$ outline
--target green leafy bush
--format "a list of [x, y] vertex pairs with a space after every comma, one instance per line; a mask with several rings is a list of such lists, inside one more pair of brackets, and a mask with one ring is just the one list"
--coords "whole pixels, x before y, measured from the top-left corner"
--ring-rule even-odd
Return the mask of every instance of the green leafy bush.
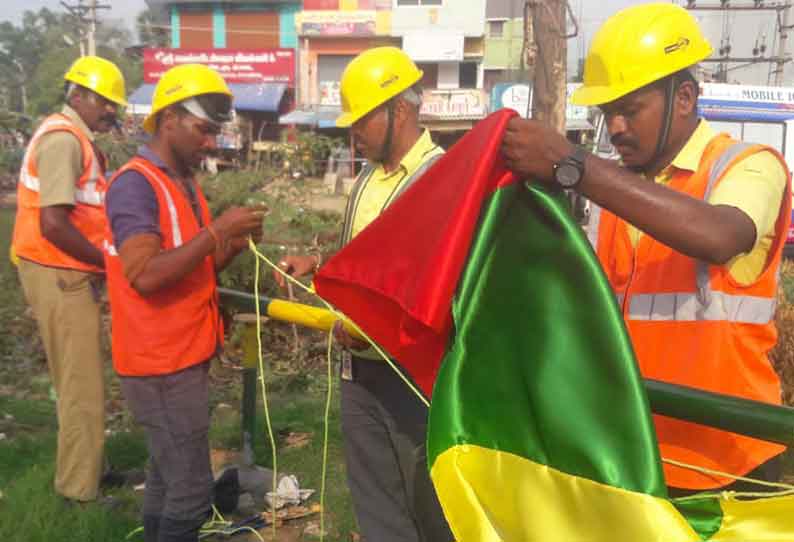
[[[327, 248], [320, 239], [327, 239], [326, 245], [332, 242], [333, 232], [338, 231], [341, 218], [336, 212], [316, 211], [302, 205], [300, 195], [305, 186], [303, 181], [290, 182], [289, 189], [270, 189], [274, 178], [271, 172], [225, 171], [216, 175], [203, 178], [201, 182], [213, 216], [217, 216], [230, 207], [234, 206], [264, 204], [269, 210], [264, 222], [263, 239], [259, 247], [260, 251], [274, 261], [287, 252], [299, 254], [315, 248]], [[222, 286], [250, 292], [254, 286], [255, 259], [249, 251], [237, 257], [235, 261], [221, 273], [219, 279]], [[264, 269], [260, 281], [260, 293], [271, 296], [279, 293], [269, 269]]]

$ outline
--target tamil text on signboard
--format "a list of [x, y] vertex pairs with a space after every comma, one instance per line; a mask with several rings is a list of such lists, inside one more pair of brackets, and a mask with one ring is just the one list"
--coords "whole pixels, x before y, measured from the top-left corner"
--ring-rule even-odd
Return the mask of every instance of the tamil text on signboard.
[[168, 69], [177, 65], [195, 63], [207, 65], [222, 75], [228, 83], [279, 83], [294, 84], [295, 74], [294, 49], [266, 49], [246, 50], [224, 49], [181, 49], [147, 48], [144, 52], [144, 83], [156, 83]]

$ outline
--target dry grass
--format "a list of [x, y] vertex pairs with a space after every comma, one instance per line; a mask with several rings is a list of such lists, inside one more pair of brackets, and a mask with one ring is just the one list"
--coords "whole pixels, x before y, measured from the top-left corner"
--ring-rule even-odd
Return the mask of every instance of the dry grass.
[[773, 362], [783, 382], [783, 394], [785, 403], [794, 407], [794, 262], [785, 259], [781, 269], [781, 278], [776, 319], [779, 335], [778, 342], [772, 353]]

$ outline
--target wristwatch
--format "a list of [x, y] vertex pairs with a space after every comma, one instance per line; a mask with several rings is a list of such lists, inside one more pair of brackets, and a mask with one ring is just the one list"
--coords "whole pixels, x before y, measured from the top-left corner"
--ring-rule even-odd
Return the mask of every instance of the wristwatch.
[[563, 189], [573, 189], [578, 185], [584, 176], [585, 160], [588, 153], [585, 149], [579, 146], [574, 146], [574, 150], [570, 155], [554, 165], [553, 168], [554, 179]]

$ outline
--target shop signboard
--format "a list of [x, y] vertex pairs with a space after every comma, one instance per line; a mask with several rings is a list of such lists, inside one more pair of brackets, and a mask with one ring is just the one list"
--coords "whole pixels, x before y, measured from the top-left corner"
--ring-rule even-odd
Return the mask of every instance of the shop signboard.
[[[522, 83], [501, 83], [494, 86], [491, 93], [491, 110], [495, 111], [502, 108], [507, 108], [515, 110], [520, 115], [525, 118], [531, 116], [531, 111], [532, 89], [528, 84]], [[566, 121], [570, 124], [572, 120], [580, 123], [588, 121], [588, 108], [571, 104], [570, 99], [573, 91], [581, 85], [580, 83], [568, 83], [566, 89], [567, 93], [566, 108]]]
[[262, 83], [286, 83], [294, 86], [295, 74], [295, 52], [291, 49], [254, 49], [248, 50], [226, 49], [185, 49], [145, 48], [144, 53], [144, 83], [156, 83], [168, 69], [181, 64], [197, 63], [206, 65], [217, 71], [229, 83], [257, 84]]
[[425, 118], [431, 118], [440, 120], [449, 119], [474, 119], [483, 118], [487, 113], [486, 101], [484, 91], [477, 89], [456, 89], [452, 90], [438, 90], [426, 91], [423, 96], [423, 101], [420, 115]]
[[314, 36], [329, 37], [342, 36], [347, 37], [376, 36], [376, 10], [341, 11], [319, 10], [305, 10], [299, 16], [299, 33], [303, 36]]

